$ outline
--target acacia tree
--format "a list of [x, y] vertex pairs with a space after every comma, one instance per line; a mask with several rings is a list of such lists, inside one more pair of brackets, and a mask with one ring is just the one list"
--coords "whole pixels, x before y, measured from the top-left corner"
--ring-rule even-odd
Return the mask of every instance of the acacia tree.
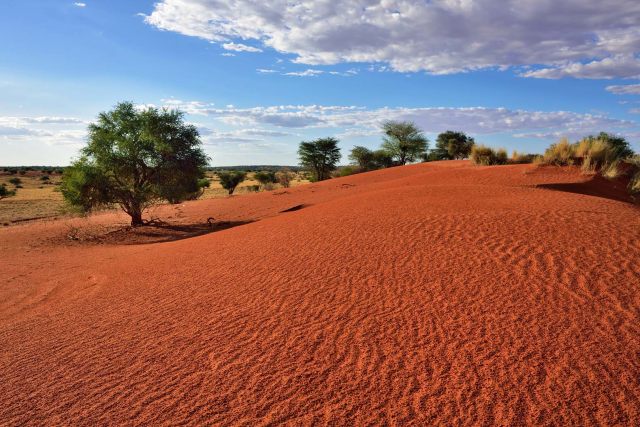
[[449, 130], [439, 134], [436, 141], [435, 158], [439, 160], [462, 159], [468, 157], [475, 142], [473, 138], [468, 136], [464, 132], [456, 131], [449, 131]]
[[349, 159], [362, 170], [371, 170], [376, 168], [375, 157], [374, 152], [366, 147], [362, 146], [355, 146], [351, 151], [349, 155]]
[[198, 131], [195, 126], [185, 124], [182, 111], [152, 108], [138, 110], [130, 101], [118, 104], [112, 111], [100, 113], [96, 122], [89, 125], [88, 145], [81, 150], [81, 157], [64, 171], [61, 189], [63, 195], [70, 204], [87, 211], [103, 205], [116, 204], [131, 217], [131, 226], [143, 225], [142, 214], [146, 208], [162, 200], [175, 202], [191, 198], [204, 184], [204, 168], [209, 160], [202, 150]]
[[424, 136], [422, 131], [412, 122], [404, 121], [388, 121], [383, 124], [383, 131], [385, 135], [382, 146], [382, 149], [391, 155], [399, 164], [404, 165], [408, 162], [412, 162], [421, 157], [428, 149], [428, 139]]
[[219, 176], [221, 186], [228, 191], [228, 195], [232, 195], [238, 185], [245, 180], [246, 176], [246, 172], [238, 171], [231, 171], [227, 172], [222, 172], [218, 173], [218, 178]]
[[298, 153], [301, 165], [311, 171], [315, 181], [321, 181], [329, 178], [332, 171], [336, 169], [336, 166], [341, 157], [340, 150], [337, 145], [339, 141], [334, 137], [316, 139], [316, 140], [308, 142], [301, 142], [299, 148]]

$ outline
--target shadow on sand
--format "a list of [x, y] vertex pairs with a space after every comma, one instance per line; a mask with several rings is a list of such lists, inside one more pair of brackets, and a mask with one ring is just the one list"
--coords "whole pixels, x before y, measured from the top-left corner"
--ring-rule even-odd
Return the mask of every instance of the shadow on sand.
[[591, 180], [581, 183], [540, 184], [535, 187], [540, 188], [545, 188], [550, 190], [566, 192], [585, 195], [630, 203], [634, 202], [627, 190], [628, 179], [620, 179], [608, 180], [596, 174]]

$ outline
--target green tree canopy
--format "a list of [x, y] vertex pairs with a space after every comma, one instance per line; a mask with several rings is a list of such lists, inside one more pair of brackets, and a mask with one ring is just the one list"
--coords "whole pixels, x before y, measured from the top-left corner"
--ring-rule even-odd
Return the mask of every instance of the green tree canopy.
[[362, 170], [371, 170], [377, 167], [375, 160], [375, 156], [374, 152], [366, 147], [362, 146], [355, 146], [351, 151], [349, 155], [349, 159], [351, 160], [352, 164], [356, 165]]
[[208, 159], [202, 150], [198, 131], [195, 126], [185, 124], [182, 111], [151, 108], [139, 110], [130, 101], [118, 104], [112, 111], [100, 113], [96, 122], [90, 125], [88, 143], [81, 151], [81, 157], [65, 170], [61, 188], [64, 197], [69, 203], [86, 211], [102, 205], [118, 204], [131, 218], [131, 225], [136, 226], [143, 224], [142, 215], [146, 208], [161, 200], [176, 202], [190, 198], [202, 188], [205, 167]]
[[468, 157], [475, 142], [474, 139], [468, 136], [464, 132], [456, 131], [451, 131], [447, 131], [439, 134], [436, 141], [435, 157], [440, 160], [453, 159], [463, 159]]
[[273, 171], [262, 171], [254, 173], [254, 177], [262, 186], [269, 184], [276, 183], [277, 181], [276, 173]]
[[238, 171], [229, 171], [225, 172], [219, 172], [218, 175], [222, 187], [227, 190], [229, 195], [232, 195], [238, 185], [245, 180], [246, 176], [246, 172]]
[[404, 165], [408, 162], [412, 162], [421, 157], [428, 149], [428, 139], [424, 136], [422, 131], [412, 122], [402, 121], [388, 121], [383, 124], [383, 129], [385, 136], [381, 148], [391, 155], [399, 164]]
[[336, 170], [336, 166], [341, 157], [340, 150], [337, 145], [339, 141], [334, 137], [316, 139], [316, 140], [308, 142], [301, 142], [299, 148], [298, 153], [301, 166], [311, 171], [313, 175], [313, 180], [320, 181], [330, 178], [331, 171]]

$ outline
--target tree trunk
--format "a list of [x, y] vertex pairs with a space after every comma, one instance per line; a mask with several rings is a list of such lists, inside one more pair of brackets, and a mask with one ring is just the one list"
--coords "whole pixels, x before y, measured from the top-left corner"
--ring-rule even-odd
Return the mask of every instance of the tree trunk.
[[133, 212], [129, 213], [131, 217], [131, 226], [134, 227], [140, 226], [144, 224], [142, 218], [142, 213], [139, 211], [135, 211], [137, 212]]

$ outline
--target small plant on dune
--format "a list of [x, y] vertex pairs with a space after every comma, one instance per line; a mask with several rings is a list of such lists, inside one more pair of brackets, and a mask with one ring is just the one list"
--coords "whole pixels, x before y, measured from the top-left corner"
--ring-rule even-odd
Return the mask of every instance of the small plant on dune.
[[507, 164], [508, 160], [508, 155], [506, 149], [502, 148], [501, 148], [496, 151], [496, 152], [495, 158], [496, 164], [501, 165]]
[[523, 153], [519, 153], [519, 152], [514, 150], [510, 159], [509, 160], [510, 163], [515, 164], [525, 164], [532, 163], [537, 155]]
[[4, 183], [0, 185], [0, 200], [10, 197], [15, 196], [16, 192], [16, 190], [11, 190], [7, 189], [6, 185]]
[[551, 145], [545, 152], [543, 159], [543, 164], [555, 165], [560, 166], [573, 165], [575, 154], [575, 147], [569, 142], [567, 138], [563, 138], [558, 142]]
[[20, 178], [14, 177], [9, 180], [9, 184], [10, 183], [17, 187], [17, 186], [22, 184], [22, 180]]
[[482, 145], [474, 145], [471, 149], [470, 158], [473, 163], [477, 165], [489, 165], [493, 164], [495, 153], [492, 148]]
[[471, 149], [470, 158], [473, 163], [477, 165], [503, 165], [507, 163], [508, 159], [507, 153], [505, 149], [501, 149], [495, 150], [489, 147], [482, 145], [473, 145]]
[[609, 163], [602, 167], [601, 173], [604, 178], [612, 180], [617, 178], [621, 176], [622, 172], [620, 168], [620, 161], [616, 159], [610, 163]]
[[615, 159], [615, 152], [608, 142], [598, 139], [584, 138], [575, 145], [575, 156], [584, 159], [589, 158], [591, 163], [596, 170], [605, 164]]
[[589, 156], [585, 156], [587, 157], [584, 157], [582, 162], [581, 169], [582, 173], [586, 175], [592, 175], [597, 173], [596, 167], [596, 163], [591, 160], [593, 159]]
[[236, 188], [241, 182], [245, 180], [246, 176], [246, 172], [236, 171], [232, 171], [228, 172], [222, 172], [218, 173], [219, 180], [222, 187], [227, 190], [229, 195], [232, 195]]

